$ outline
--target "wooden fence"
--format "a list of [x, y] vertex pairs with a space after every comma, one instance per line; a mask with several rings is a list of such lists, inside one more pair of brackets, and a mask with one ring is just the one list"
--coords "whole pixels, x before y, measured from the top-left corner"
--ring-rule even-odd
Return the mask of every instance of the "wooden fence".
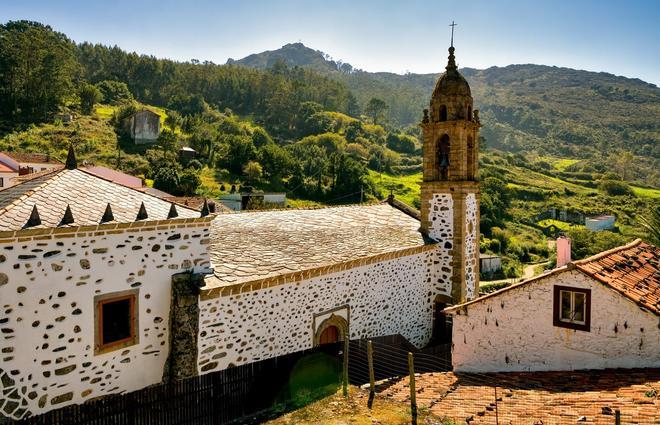
[[241, 423], [260, 423], [260, 418], [276, 405], [286, 406], [288, 396], [287, 392], [290, 375], [298, 363], [305, 358], [323, 350], [313, 349], [228, 369], [218, 372], [161, 385], [157, 385], [126, 394], [106, 397], [79, 405], [72, 405], [23, 420], [17, 423], [28, 425], [62, 424], [67, 425], [142, 425], [225, 424], [237, 421]]

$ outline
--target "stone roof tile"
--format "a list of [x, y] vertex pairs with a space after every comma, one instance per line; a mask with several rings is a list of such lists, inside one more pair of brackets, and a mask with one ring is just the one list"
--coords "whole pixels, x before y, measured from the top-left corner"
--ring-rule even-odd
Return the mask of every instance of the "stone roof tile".
[[[143, 202], [148, 214], [148, 220], [162, 220], [167, 219], [171, 204], [149, 194], [117, 184], [80, 169], [60, 169], [37, 176], [0, 192], [0, 231], [21, 230], [27, 221], [34, 206], [38, 208], [41, 224], [32, 228], [43, 228], [58, 227], [68, 204], [75, 221], [70, 226], [95, 225], [100, 223], [109, 202], [112, 207], [115, 222], [134, 222]], [[199, 217], [199, 212], [189, 208], [181, 207], [177, 209], [180, 218], [192, 218]]]
[[246, 212], [234, 214], [220, 214], [212, 221], [210, 254], [214, 269], [215, 278], [207, 281], [207, 287], [216, 287], [248, 282], [293, 272], [308, 270], [422, 245], [426, 242], [419, 231], [420, 221], [385, 203], [371, 205], [347, 206], [312, 209], [280, 210]]

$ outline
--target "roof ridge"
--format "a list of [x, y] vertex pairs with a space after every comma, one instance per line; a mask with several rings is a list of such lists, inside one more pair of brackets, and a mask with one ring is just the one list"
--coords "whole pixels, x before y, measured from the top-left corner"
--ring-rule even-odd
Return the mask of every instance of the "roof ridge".
[[[4, 214], [23, 201], [31, 196], [38, 191], [46, 187], [61, 177], [62, 174], [66, 171], [72, 171], [65, 168], [60, 168], [51, 170], [53, 175], [48, 179], [39, 185], [25, 192], [15, 199], [10, 203], [6, 206], [0, 209], [0, 215]], [[7, 189], [11, 189], [21, 185], [32, 181], [38, 178], [49, 176], [51, 173], [45, 173], [39, 176], [32, 179], [26, 180], [13, 186]]]
[[386, 201], [378, 201], [374, 201], [359, 203], [344, 204], [334, 205], [328, 205], [308, 206], [288, 208], [274, 208], [264, 209], [244, 210], [238, 211], [235, 213], [242, 214], [246, 214], [264, 212], [287, 211], [310, 210], [319, 210], [337, 208], [354, 208], [368, 206], [375, 206], [385, 204], [388, 202]]
[[643, 241], [639, 238], [638, 238], [627, 244], [621, 246], [615, 247], [610, 249], [596, 254], [581, 260], [577, 260], [570, 263], [574, 265], [578, 266], [590, 263], [605, 257], [624, 250], [632, 248], [639, 245]]
[[[110, 179], [96, 174], [83, 168], [78, 168], [70, 171], [80, 171], [86, 174], [91, 176], [108, 182], [140, 193], [151, 197], [156, 199], [160, 201], [167, 202], [166, 200], [156, 196], [146, 191], [135, 188], [118, 183]], [[184, 205], [183, 207], [192, 211], [199, 212], [191, 208]]]

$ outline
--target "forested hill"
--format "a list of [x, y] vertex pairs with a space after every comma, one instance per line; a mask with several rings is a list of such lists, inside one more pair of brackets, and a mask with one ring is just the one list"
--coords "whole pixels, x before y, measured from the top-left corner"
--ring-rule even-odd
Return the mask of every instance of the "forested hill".
[[[638, 178], [657, 167], [660, 154], [660, 88], [640, 80], [600, 73], [548, 66], [527, 64], [493, 67], [483, 70], [465, 68], [461, 70], [470, 83], [475, 101], [481, 112], [483, 126], [482, 133], [489, 146], [513, 152], [530, 153], [585, 159], [597, 156], [604, 162], [612, 161], [614, 167], [622, 152], [629, 152], [636, 156], [641, 166], [636, 172]], [[426, 107], [438, 74], [414, 74], [372, 73], [354, 69], [348, 64], [331, 60], [321, 52], [296, 43], [287, 45], [278, 50], [254, 54], [232, 63], [261, 69], [282, 60], [289, 66], [308, 67], [346, 83], [363, 108], [372, 97], [381, 98], [389, 106], [388, 117], [391, 122], [400, 125], [414, 124], [420, 119], [422, 109]], [[439, 72], [444, 66], [445, 57], [438, 57]], [[460, 60], [460, 48], [457, 53]]]

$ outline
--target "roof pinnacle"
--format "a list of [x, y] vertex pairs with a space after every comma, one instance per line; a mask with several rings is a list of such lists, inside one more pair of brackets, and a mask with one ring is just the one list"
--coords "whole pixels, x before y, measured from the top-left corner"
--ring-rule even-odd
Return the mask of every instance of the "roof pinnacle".
[[65, 164], [65, 168], [71, 170], [73, 170], [77, 168], [77, 161], [72, 142], [69, 146], [69, 148]]
[[144, 202], [142, 202], [139, 209], [138, 213], [136, 217], [136, 220], [143, 220], [148, 218], [148, 216]]
[[41, 224], [41, 220], [38, 211], [36, 204], [35, 203], [32, 210], [29, 218], [24, 227], [25, 228], [37, 226]]
[[178, 217], [178, 212], [174, 203], [171, 203], [171, 205], [168, 214], [167, 219], [172, 219]]
[[108, 203], [105, 210], [100, 222], [103, 223], [114, 221], [114, 217], [110, 203]]
[[204, 202], [201, 211], [201, 217], [204, 217], [209, 215], [210, 213], [210, 208], [208, 203], [207, 198], [204, 198]]
[[65, 225], [74, 223], [74, 218], [69, 204], [68, 203], [64, 214], [59, 225]]

